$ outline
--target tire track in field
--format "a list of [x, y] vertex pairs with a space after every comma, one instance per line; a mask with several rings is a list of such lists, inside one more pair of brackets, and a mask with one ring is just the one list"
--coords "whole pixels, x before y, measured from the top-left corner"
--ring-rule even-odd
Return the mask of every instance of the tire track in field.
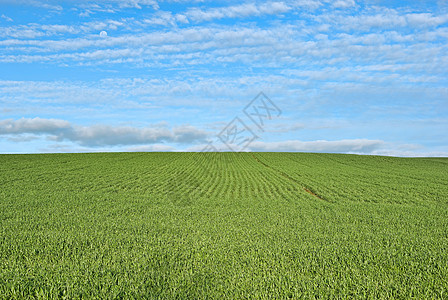
[[277, 173], [283, 177], [299, 185], [303, 188], [304, 191], [317, 198], [324, 201], [330, 202], [332, 202], [328, 200], [312, 191], [309, 187], [305, 186], [300, 182], [292, 177], [286, 173], [282, 171], [278, 170], [262, 161], [258, 158], [252, 153], [251, 154], [251, 155], [257, 162], [270, 169]]

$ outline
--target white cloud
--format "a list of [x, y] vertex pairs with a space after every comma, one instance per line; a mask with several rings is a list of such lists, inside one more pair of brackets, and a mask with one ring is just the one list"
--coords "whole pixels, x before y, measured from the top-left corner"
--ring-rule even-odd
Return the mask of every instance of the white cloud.
[[141, 9], [143, 5], [144, 6], [149, 6], [153, 7], [153, 9], [157, 10], [159, 7], [157, 1], [153, 0], [111, 0], [108, 2], [114, 2], [118, 4], [120, 8], [134, 8]]
[[13, 22], [13, 19], [3, 14], [0, 16], [0, 18], [1, 18], [9, 22]]
[[[351, 62], [359, 64], [376, 64], [380, 63], [400, 65], [407, 63], [427, 64], [427, 70], [433, 69], [435, 63], [440, 66], [446, 55], [440, 40], [445, 39], [448, 34], [444, 28], [423, 29], [415, 33], [401, 33], [394, 30], [364, 34], [357, 32], [344, 32], [356, 28], [360, 30], [374, 26], [395, 28], [407, 20], [403, 17], [395, 17], [392, 13], [385, 17], [381, 15], [341, 18], [334, 16], [321, 19], [319, 23], [306, 29], [310, 34], [305, 34], [300, 27], [288, 26], [272, 26], [267, 29], [241, 25], [208, 27], [200, 26], [181, 28], [173, 27], [169, 30], [162, 30], [145, 33], [124, 33], [112, 35], [106, 39], [98, 39], [98, 32], [117, 26], [125, 27], [132, 26], [125, 21], [118, 22], [113, 20], [85, 23], [77, 27], [48, 26], [45, 32], [40, 27], [32, 26], [21, 28], [9, 27], [2, 33], [16, 37], [0, 41], [0, 47], [5, 50], [0, 57], [0, 61], [7, 63], [15, 63], [48, 62], [54, 64], [62, 64], [73, 63], [85, 65], [118, 64], [128, 63], [143, 67], [166, 65], [172, 67], [239, 62], [254, 65], [293, 68], [312, 65], [328, 66]], [[96, 35], [61, 39], [25, 39], [65, 31], [94, 32]], [[145, 24], [153, 23], [165, 26], [173, 23], [178, 16], [162, 13], [140, 23]], [[334, 17], [337, 23], [332, 26], [343, 32], [335, 34], [317, 35], [322, 22], [330, 22]], [[440, 61], [418, 59], [429, 55]]]
[[262, 14], [280, 14], [285, 13], [291, 10], [291, 7], [286, 4], [283, 2], [269, 2], [262, 4], [259, 8], [259, 12]]
[[436, 16], [430, 13], [415, 13], [413, 14], [407, 14], [406, 17], [408, 23], [412, 26], [421, 26], [426, 27], [437, 26], [448, 22], [448, 14], [447, 14]]
[[[38, 37], [44, 36], [46, 34], [45, 33], [32, 27], [33, 26], [20, 26], [0, 27], [0, 37], [16, 38], [21, 39], [32, 39]], [[17, 43], [14, 42], [17, 41], [21, 43], [19, 40], [10, 40], [10, 42], [6, 42], [5, 40], [1, 41], [0, 46], [11, 44], [13, 45]]]
[[329, 141], [325, 140], [311, 141], [306, 141], [292, 140], [277, 142], [271, 142], [255, 141], [248, 147], [253, 151], [284, 152], [282, 151], [291, 152], [314, 152], [337, 153], [345, 153], [349, 152], [358, 153], [370, 153], [376, 149], [385, 145], [384, 141], [379, 140], [357, 139], [345, 140]]
[[[46, 37], [46, 39], [41, 41], [43, 44], [47, 43], [51, 43], [50, 37], [56, 36], [59, 37], [64, 34], [75, 35], [95, 32], [103, 30], [115, 30], [127, 26], [126, 20], [120, 19], [120, 21], [109, 19], [111, 20], [95, 21], [85, 22], [80, 24], [72, 25], [50, 24], [40, 24], [32, 23], [24, 25], [20, 25], [4, 27], [0, 27], [0, 37], [11, 38], [15, 38], [19, 40], [9, 40], [8, 42], [0, 44], [1, 45], [35, 45], [32, 39], [39, 37]], [[66, 41], [71, 39], [65, 35], [65, 39], [61, 40], [58, 38], [59, 41]]]
[[296, 0], [294, 1], [289, 1], [288, 4], [290, 4], [292, 6], [299, 8], [305, 8], [309, 9], [314, 10], [322, 6], [324, 4], [320, 1], [316, 0]]
[[82, 10], [79, 14], [79, 16], [84, 17], [88, 17], [98, 12], [103, 12], [108, 13], [115, 14], [119, 12], [124, 9], [138, 9], [140, 10], [144, 7], [151, 7], [155, 10], [158, 10], [159, 8], [158, 2], [154, 0], [98, 0], [93, 2], [85, 1], [80, 0], [77, 4], [78, 8]]
[[52, 134], [56, 133], [61, 130], [65, 130], [70, 128], [71, 126], [69, 122], [63, 120], [51, 119], [42, 119], [37, 117], [32, 119], [23, 118], [18, 120], [8, 119], [4, 120], [0, 120], [0, 135], [11, 134], [33, 133], [34, 134]]
[[39, 26], [35, 25], [30, 25], [45, 32], [45, 35], [50, 35], [62, 33], [68, 33], [72, 34], [80, 32], [79, 31], [79, 30], [73, 26], [65, 25], [60, 25], [57, 24], [53, 25], [43, 25]]
[[337, 0], [333, 2], [332, 3], [333, 7], [340, 8], [347, 8], [352, 7], [356, 5], [354, 0]]
[[184, 15], [187, 18], [195, 22], [208, 21], [219, 19], [228, 18], [236, 18], [252, 16], [266, 15], [279, 14], [287, 12], [292, 8], [283, 2], [268, 2], [260, 5], [253, 3], [244, 3], [239, 5], [215, 8], [204, 10], [198, 8], [194, 8], [187, 11]]
[[[341, 11], [325, 11], [309, 17], [315, 22], [298, 26], [293, 22], [279, 22], [267, 28], [244, 24], [205, 26], [189, 26], [185, 28], [176, 27], [177, 22], [187, 24], [191, 20], [211, 20], [228, 17], [240, 17], [273, 13], [287, 12], [309, 3], [322, 4], [318, 1], [272, 1], [268, 2], [248, 2], [238, 5], [205, 9], [194, 8], [183, 13], [172, 14], [166, 11], [158, 11], [143, 19], [122, 19], [86, 22], [74, 25], [45, 25], [33, 24], [5, 27], [0, 30], [0, 36], [6, 37], [0, 43], [0, 61], [6, 63], [22, 63], [45, 62], [62, 65], [71, 64], [89, 66], [108, 64], [131, 64], [141, 67], [190, 67], [194, 65], [221, 64], [239, 62], [256, 66], [298, 69], [305, 65], [331, 66], [350, 62], [361, 65], [383, 63], [387, 65], [399, 65], [418, 62], [426, 65], [428, 70], [446, 60], [446, 52], [442, 42], [448, 35], [446, 28], [423, 27], [414, 24], [442, 24], [448, 16], [433, 14], [410, 14], [391, 9], [383, 11], [365, 9], [360, 15], [351, 16]], [[107, 39], [98, 39], [98, 32], [103, 31], [112, 31], [117, 29], [121, 31], [110, 35]], [[420, 27], [414, 32], [408, 31], [407, 27], [411, 23]], [[170, 29], [155, 30], [153, 25], [170, 26]], [[419, 58], [433, 56], [438, 62]], [[367, 29], [373, 31], [368, 34], [364, 33]], [[67, 34], [63, 39], [60, 34]]]
[[[185, 17], [186, 16], [179, 15], [173, 16], [171, 12], [163, 11], [159, 11], [150, 18], [144, 19], [142, 22], [146, 25], [159, 25], [166, 26], [171, 25], [169, 26], [174, 26], [176, 25], [176, 21], [183, 21], [187, 23], [188, 23], [188, 19], [187, 21]], [[186, 20], [181, 20], [183, 16]]]
[[189, 22], [188, 18], [184, 15], [180, 14], [176, 14], [175, 17], [176, 21], [180, 23], [186, 24], [190, 23]]
[[328, 14], [321, 15], [316, 18], [319, 19], [323, 22], [331, 22], [333, 25], [333, 27], [338, 27], [344, 30], [362, 30], [366, 31], [377, 28], [384, 29], [391, 29], [396, 30], [407, 25], [406, 16], [401, 15], [397, 12], [392, 10], [385, 13], [379, 14], [364, 14], [352, 16]]
[[334, 29], [340, 28], [346, 31], [351, 30], [361, 31], [384, 30], [390, 30], [395, 31], [403, 29], [424, 28], [436, 27], [444, 24], [448, 22], [448, 14], [418, 13], [407, 14], [393, 9], [388, 9], [380, 12], [367, 10], [357, 15], [349, 15], [334, 13], [321, 14], [314, 17], [322, 23], [331, 23]]
[[58, 141], [68, 140], [86, 147], [94, 147], [124, 145], [135, 145], [159, 143], [163, 142], [180, 143], [192, 143], [203, 140], [207, 137], [208, 133], [189, 125], [178, 126], [171, 129], [165, 126], [160, 126], [141, 128], [126, 126], [118, 127], [106, 125], [78, 126], [72, 125], [66, 120], [32, 118], [23, 118], [18, 120], [8, 119], [0, 121], [0, 135], [19, 139], [21, 135], [26, 135], [33, 134], [46, 136], [49, 140]]
[[63, 10], [62, 6], [49, 3], [53, 1], [32, 0], [0, 0], [0, 4], [5, 4], [22, 5], [38, 7], [50, 10], [57, 11], [61, 11]]

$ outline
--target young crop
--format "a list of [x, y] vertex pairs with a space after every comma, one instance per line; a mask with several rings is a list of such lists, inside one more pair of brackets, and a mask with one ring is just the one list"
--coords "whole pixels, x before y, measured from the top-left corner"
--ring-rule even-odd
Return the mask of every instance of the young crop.
[[177, 298], [181, 299], [300, 298], [446, 299], [448, 292], [448, 204], [448, 159], [403, 158], [309, 153], [110, 153], [97, 154], [0, 155], [0, 298], [87, 298]]

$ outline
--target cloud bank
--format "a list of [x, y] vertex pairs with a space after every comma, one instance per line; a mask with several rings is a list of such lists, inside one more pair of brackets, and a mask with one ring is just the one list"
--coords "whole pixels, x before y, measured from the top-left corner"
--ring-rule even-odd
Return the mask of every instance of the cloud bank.
[[345, 153], [351, 152], [352, 153], [371, 153], [376, 150], [385, 145], [385, 142], [380, 140], [356, 139], [346, 139], [348, 140], [329, 141], [325, 140], [309, 141], [290, 140], [279, 142], [271, 142], [255, 141], [249, 146], [252, 151], [283, 152], [302, 152]]
[[198, 129], [189, 125], [178, 126], [170, 129], [164, 125], [146, 128], [139, 128], [128, 126], [119, 127], [106, 125], [78, 126], [64, 120], [35, 118], [23, 118], [18, 120], [8, 119], [4, 120], [0, 120], [0, 136], [4, 136], [12, 138], [16, 138], [21, 135], [27, 135], [31, 134], [35, 135], [46, 136], [48, 140], [59, 141], [67, 140], [79, 144], [80, 146], [93, 147], [128, 145], [152, 144], [164, 142], [171, 143], [194, 143], [200, 141], [204, 141], [208, 135], [206, 131]]

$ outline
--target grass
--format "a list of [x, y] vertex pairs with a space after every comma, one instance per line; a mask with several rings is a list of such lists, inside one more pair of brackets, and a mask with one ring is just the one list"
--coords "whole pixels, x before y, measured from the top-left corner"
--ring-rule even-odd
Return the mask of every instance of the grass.
[[399, 158], [349, 155], [293, 153], [111, 153], [98, 154], [0, 155], [0, 298], [65, 298], [69, 299], [162, 298], [178, 299], [267, 298], [277, 299], [292, 298], [448, 299], [448, 158]]

